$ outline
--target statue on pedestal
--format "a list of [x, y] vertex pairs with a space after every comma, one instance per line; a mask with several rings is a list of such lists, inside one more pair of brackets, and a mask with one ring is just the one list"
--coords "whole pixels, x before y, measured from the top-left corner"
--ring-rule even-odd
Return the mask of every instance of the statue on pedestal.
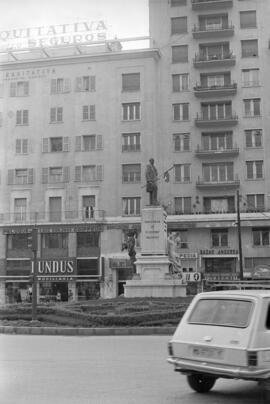
[[157, 183], [158, 181], [158, 173], [156, 168], [154, 165], [154, 160], [155, 159], [151, 158], [148, 165], [147, 165], [145, 174], [146, 180], [146, 190], [149, 194], [149, 204], [152, 205], [158, 205], [157, 197], [158, 189]]

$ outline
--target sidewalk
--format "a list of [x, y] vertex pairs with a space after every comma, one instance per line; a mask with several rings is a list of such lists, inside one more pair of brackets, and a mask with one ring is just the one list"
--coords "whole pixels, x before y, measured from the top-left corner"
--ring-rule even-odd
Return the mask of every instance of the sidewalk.
[[58, 327], [30, 327], [4, 326], [0, 326], [0, 334], [17, 334], [40, 335], [52, 335], [75, 336], [99, 336], [140, 335], [165, 335], [172, 336], [175, 330], [175, 327], [129, 327], [95, 328], [80, 328]]

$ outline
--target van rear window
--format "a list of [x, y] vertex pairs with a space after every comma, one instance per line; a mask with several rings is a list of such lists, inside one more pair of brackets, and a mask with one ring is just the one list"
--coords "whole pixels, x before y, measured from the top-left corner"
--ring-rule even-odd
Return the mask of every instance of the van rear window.
[[251, 301], [246, 300], [230, 299], [202, 299], [198, 301], [191, 314], [188, 321], [190, 323], [202, 324], [244, 328], [248, 326], [249, 321], [252, 308], [253, 305]]

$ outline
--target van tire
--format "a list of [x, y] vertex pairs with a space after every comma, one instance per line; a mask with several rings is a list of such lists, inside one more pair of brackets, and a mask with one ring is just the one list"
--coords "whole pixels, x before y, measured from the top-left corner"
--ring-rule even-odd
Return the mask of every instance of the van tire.
[[190, 387], [194, 390], [199, 393], [206, 393], [211, 390], [214, 385], [216, 381], [215, 377], [202, 374], [192, 374], [187, 376], [187, 381]]

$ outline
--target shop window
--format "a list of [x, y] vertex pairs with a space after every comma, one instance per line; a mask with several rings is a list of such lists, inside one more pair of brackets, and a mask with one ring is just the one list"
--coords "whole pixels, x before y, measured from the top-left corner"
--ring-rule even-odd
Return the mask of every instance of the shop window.
[[8, 250], [28, 249], [27, 248], [27, 234], [21, 234], [17, 233], [19, 234], [14, 234], [8, 235], [8, 244], [7, 242]]
[[44, 233], [42, 239], [42, 247], [48, 249], [64, 249], [68, 248], [68, 233]]
[[77, 247], [79, 248], [86, 247], [99, 247], [99, 232], [78, 232], [77, 235]]
[[78, 259], [77, 262], [77, 275], [84, 275], [96, 277], [100, 275], [99, 260], [95, 258], [96, 259]]

